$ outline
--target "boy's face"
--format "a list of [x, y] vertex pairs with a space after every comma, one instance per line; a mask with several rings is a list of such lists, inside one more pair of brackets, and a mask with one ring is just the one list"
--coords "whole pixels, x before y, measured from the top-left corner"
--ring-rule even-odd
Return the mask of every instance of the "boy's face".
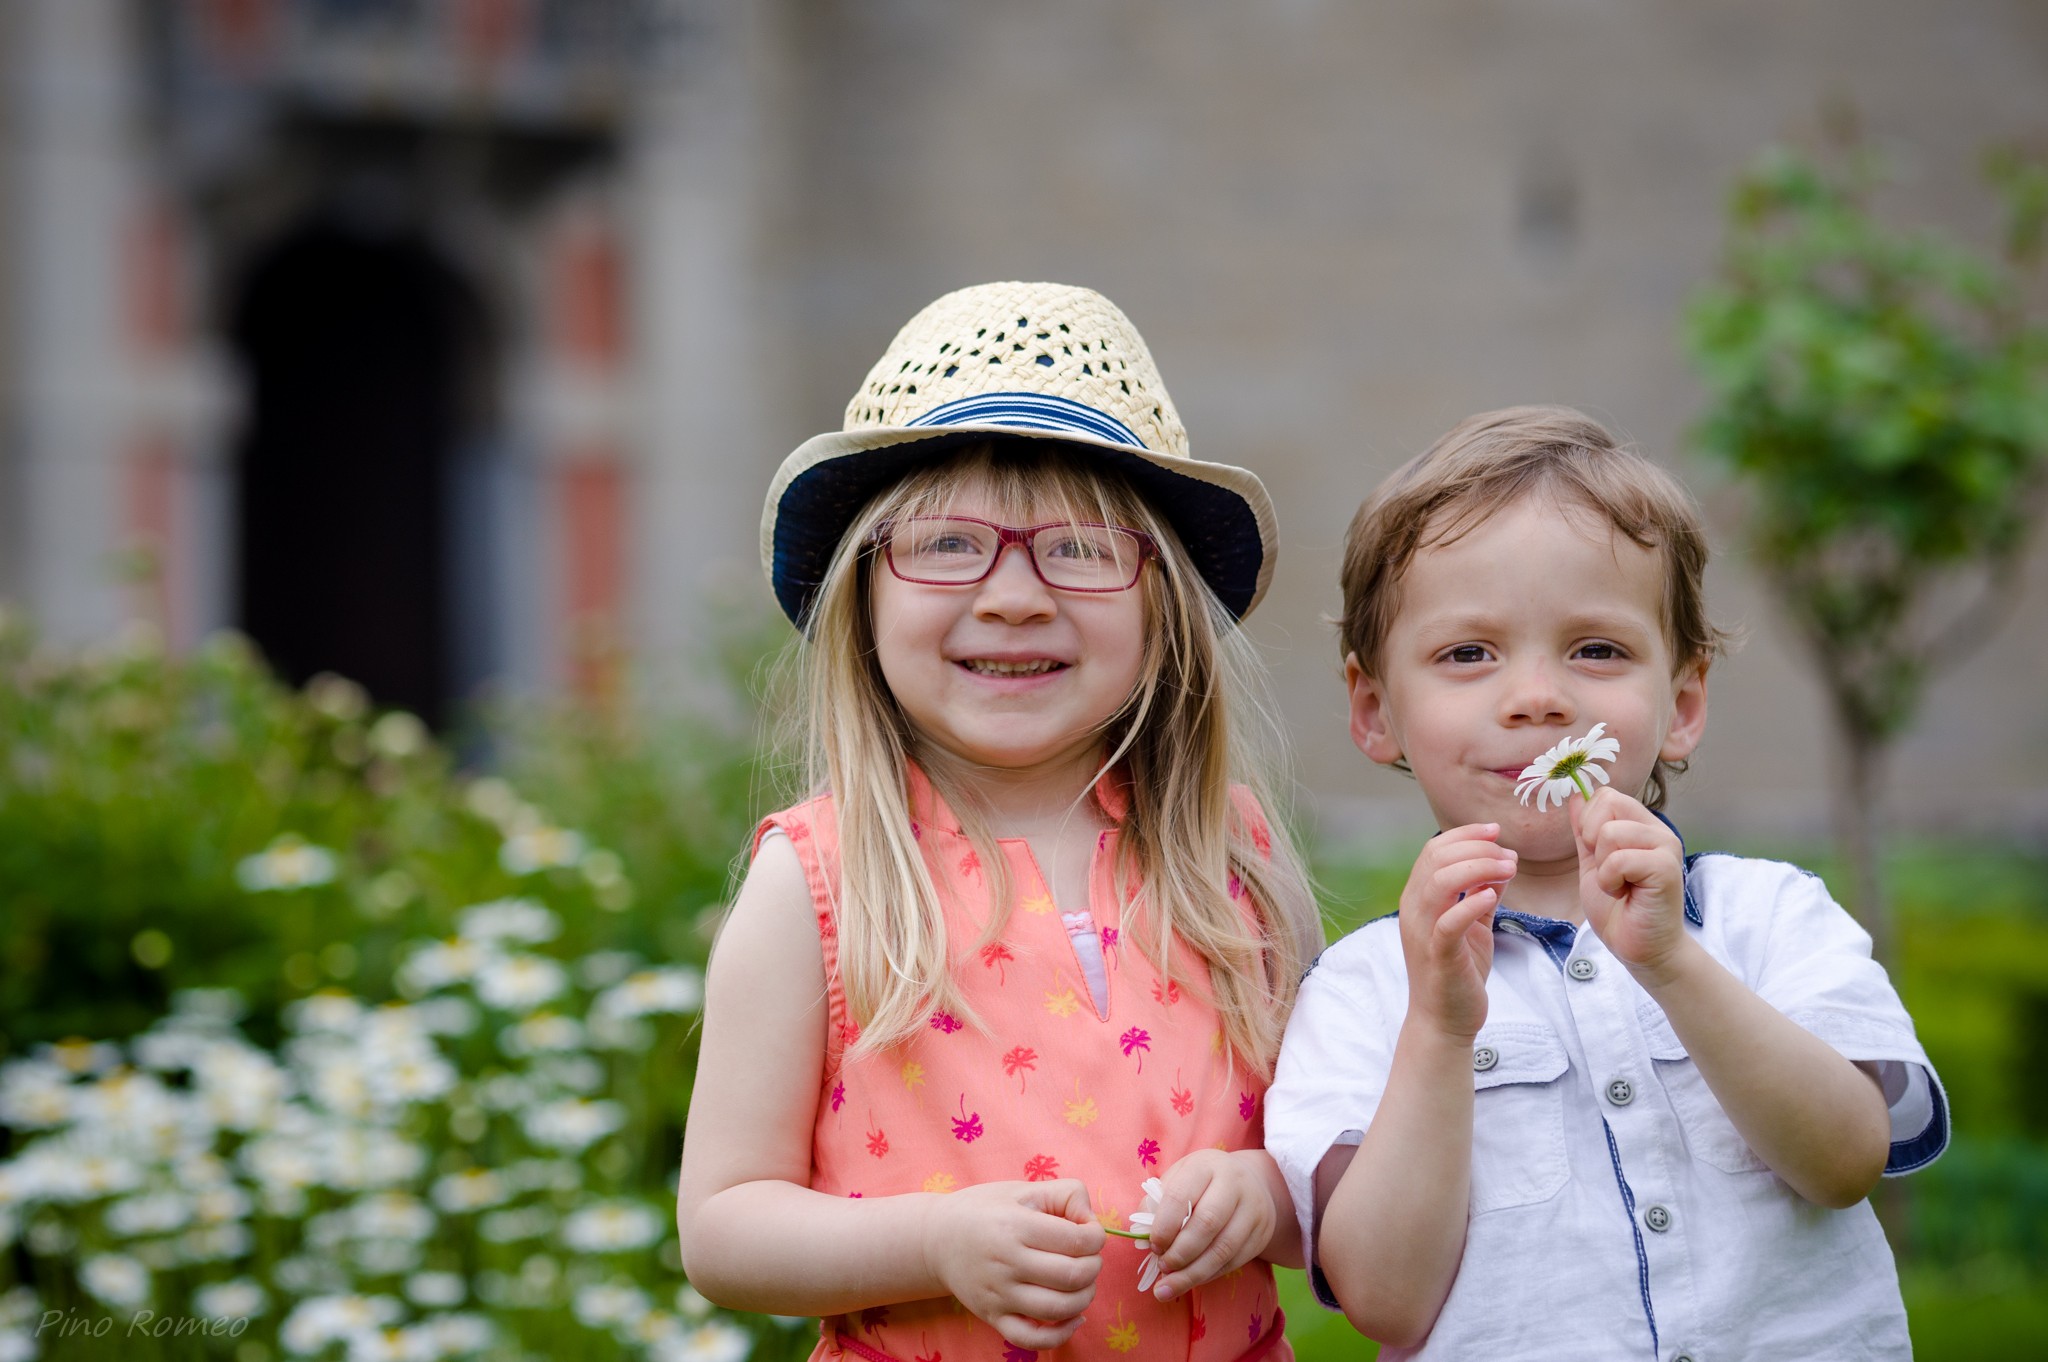
[[1522, 769], [1564, 736], [1581, 736], [1598, 721], [1621, 746], [1608, 772], [1617, 789], [1639, 796], [1658, 758], [1675, 761], [1691, 754], [1703, 731], [1706, 703], [1703, 668], [1690, 666], [1677, 676], [1663, 623], [1663, 557], [1618, 533], [1596, 512], [1537, 494], [1510, 505], [1454, 541], [1420, 550], [1399, 583], [1399, 604], [1381, 651], [1380, 676], [1366, 677], [1353, 656], [1346, 662], [1353, 740], [1374, 761], [1388, 764], [1405, 756], [1442, 828], [1497, 821], [1503, 844], [1535, 859], [1565, 859], [1575, 854], [1568, 818], [1519, 804], [1514, 787]]

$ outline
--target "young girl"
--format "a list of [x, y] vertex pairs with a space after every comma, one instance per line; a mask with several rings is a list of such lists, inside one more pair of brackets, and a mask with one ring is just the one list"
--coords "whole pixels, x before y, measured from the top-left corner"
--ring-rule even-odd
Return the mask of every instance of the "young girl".
[[[1295, 985], [1319, 937], [1304, 876], [1285, 839], [1267, 824], [1246, 758], [1248, 648], [1235, 624], [1263, 594], [1274, 558], [1270, 502], [1249, 472], [1196, 461], [1142, 341], [1116, 307], [1087, 289], [996, 283], [948, 294], [909, 322], [848, 408], [846, 428], [799, 447], [773, 480], [764, 517], [763, 554], [779, 601], [804, 632], [809, 800], [764, 821], [748, 875], [715, 950], [678, 1196], [686, 1272], [701, 1293], [732, 1308], [825, 1317], [816, 1358], [938, 1359], [1290, 1357], [1267, 1260], [1299, 1264], [1298, 1231], [1284, 1184], [1261, 1147], [1261, 1101]], [[1108, 1237], [1149, 1211], [1150, 1241]]]

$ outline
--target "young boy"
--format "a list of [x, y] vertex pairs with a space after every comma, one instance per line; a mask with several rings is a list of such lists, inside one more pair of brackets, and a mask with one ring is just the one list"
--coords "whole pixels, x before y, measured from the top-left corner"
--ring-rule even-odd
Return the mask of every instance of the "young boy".
[[[1353, 740], [1373, 760], [1412, 772], [1442, 831], [1422, 849], [1395, 913], [1327, 950], [1305, 980], [1268, 1098], [1266, 1136], [1302, 1218], [1316, 1292], [1395, 1358], [1856, 1359], [1911, 1356], [1895, 1268], [1867, 1196], [1881, 1176], [1924, 1167], [1947, 1143], [1946, 1103], [1911, 1024], [1862, 932], [1812, 875], [1782, 863], [1687, 852], [1656, 808], [1705, 729], [1707, 668], [1722, 643], [1700, 599], [1706, 548], [1694, 506], [1677, 483], [1577, 411], [1524, 407], [1469, 418], [1381, 486], [1358, 512], [1346, 541], [1343, 630]], [[1620, 751], [1559, 809], [1517, 799], [1523, 768], [1599, 723]]]

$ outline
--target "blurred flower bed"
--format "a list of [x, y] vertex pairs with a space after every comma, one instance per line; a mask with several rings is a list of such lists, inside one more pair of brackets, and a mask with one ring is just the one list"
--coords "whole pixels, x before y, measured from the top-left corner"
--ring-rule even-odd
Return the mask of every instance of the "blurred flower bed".
[[39, 647], [19, 620], [0, 621], [0, 1362], [39, 1357], [587, 1358], [725, 1359], [803, 1355], [808, 1330], [715, 1310], [682, 1281], [673, 1225], [674, 1172], [691, 1079], [702, 962], [747, 821], [753, 771], [750, 725], [678, 720], [658, 729], [560, 710], [505, 715], [480, 736], [502, 774], [469, 779], [412, 715], [374, 712], [358, 687], [331, 676], [289, 691], [232, 638], [170, 660], [144, 634], [76, 655]]

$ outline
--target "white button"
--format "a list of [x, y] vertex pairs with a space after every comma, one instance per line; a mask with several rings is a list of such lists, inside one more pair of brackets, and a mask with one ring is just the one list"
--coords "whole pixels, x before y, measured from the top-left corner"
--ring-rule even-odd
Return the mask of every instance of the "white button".
[[1625, 1106], [1632, 1102], [1634, 1095], [1632, 1083], [1626, 1079], [1615, 1079], [1608, 1084], [1606, 1090], [1607, 1101], [1616, 1106]]
[[1499, 1057], [1497, 1051], [1491, 1047], [1482, 1046], [1475, 1048], [1473, 1054], [1473, 1067], [1475, 1071], [1482, 1072], [1487, 1071], [1496, 1066]]
[[1671, 1226], [1673, 1217], [1668, 1208], [1659, 1203], [1646, 1208], [1643, 1216], [1645, 1225], [1654, 1232], [1661, 1233], [1666, 1232]]
[[1592, 979], [1598, 972], [1597, 962], [1587, 957], [1574, 957], [1567, 965], [1567, 972], [1573, 979], [1583, 981]]

